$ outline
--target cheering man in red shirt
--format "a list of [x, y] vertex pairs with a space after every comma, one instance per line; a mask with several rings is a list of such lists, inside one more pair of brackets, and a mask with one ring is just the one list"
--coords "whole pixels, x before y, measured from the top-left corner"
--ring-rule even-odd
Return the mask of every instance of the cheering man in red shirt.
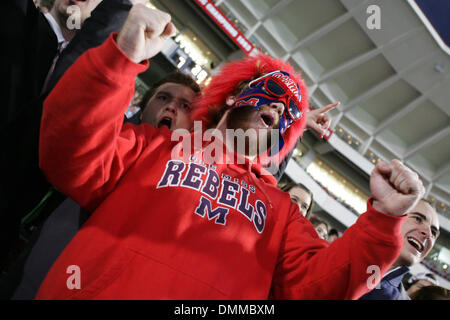
[[[424, 189], [417, 175], [397, 160], [378, 164], [372, 173], [370, 183], [372, 196], [368, 201], [367, 210], [343, 236], [331, 244], [319, 238], [311, 224], [299, 214], [298, 206], [291, 201], [289, 195], [276, 188], [276, 180], [260, 165], [275, 154], [282, 158], [293, 146], [304, 130], [308, 97], [304, 83], [291, 67], [280, 60], [261, 55], [228, 64], [213, 79], [196, 104], [195, 119], [200, 120], [204, 129], [215, 127], [215, 133], [223, 137], [229, 132], [258, 132], [244, 137], [244, 146], [239, 147], [239, 133], [231, 139], [206, 138], [197, 143], [195, 137], [200, 131], [179, 135], [183, 141], [175, 140], [167, 127], [157, 128], [146, 125], [123, 124], [123, 115], [133, 94], [135, 76], [148, 68], [147, 60], [157, 54], [174, 29], [168, 14], [135, 4], [120, 33], [112, 36], [101, 46], [86, 52], [63, 77], [45, 102], [40, 139], [40, 164], [50, 182], [93, 214], [55, 262], [39, 290], [37, 299], [356, 299], [371, 289], [368, 285], [369, 266], [377, 265], [382, 276], [399, 255], [403, 240], [400, 229], [405, 214], [422, 196]], [[77, 287], [68, 285], [68, 270], [78, 270], [81, 281]], [[191, 152], [184, 143], [190, 137], [194, 139]], [[221, 156], [218, 145], [226, 150]], [[273, 138], [273, 131], [280, 134]]]

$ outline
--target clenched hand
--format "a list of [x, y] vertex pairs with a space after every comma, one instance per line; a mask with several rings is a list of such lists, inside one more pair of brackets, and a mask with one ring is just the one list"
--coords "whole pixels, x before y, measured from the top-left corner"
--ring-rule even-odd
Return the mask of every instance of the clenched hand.
[[398, 160], [394, 159], [388, 163], [382, 161], [376, 165], [370, 176], [370, 187], [372, 195], [374, 199], [373, 206], [376, 210], [396, 216], [402, 216], [412, 209], [423, 196], [426, 191], [417, 173], [410, 169]]
[[138, 3], [132, 7], [126, 20], [117, 38], [118, 47], [134, 62], [139, 63], [154, 56], [160, 52], [165, 42], [174, 32], [175, 28], [171, 21], [171, 16], [168, 14], [159, 10], [149, 8], [142, 4]]

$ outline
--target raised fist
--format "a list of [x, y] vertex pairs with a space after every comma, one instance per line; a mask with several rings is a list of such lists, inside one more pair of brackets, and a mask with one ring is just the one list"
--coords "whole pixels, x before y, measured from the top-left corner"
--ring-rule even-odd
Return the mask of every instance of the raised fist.
[[171, 16], [168, 14], [159, 10], [149, 8], [142, 4], [138, 3], [132, 7], [126, 20], [117, 38], [117, 45], [132, 61], [139, 63], [156, 55], [162, 48], [165, 42], [174, 32], [175, 28], [171, 21]]
[[424, 195], [425, 191], [424, 187], [417, 173], [411, 170], [398, 160], [394, 159], [388, 163], [382, 161], [376, 165], [370, 176], [370, 187], [372, 195], [374, 199], [373, 206], [376, 210], [396, 216], [401, 216], [410, 211]]

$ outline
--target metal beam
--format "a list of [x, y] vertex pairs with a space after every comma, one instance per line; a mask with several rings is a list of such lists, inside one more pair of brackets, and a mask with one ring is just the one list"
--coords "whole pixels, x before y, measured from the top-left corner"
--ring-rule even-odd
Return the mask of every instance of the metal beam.
[[357, 106], [360, 102], [373, 96], [380, 92], [395, 82], [402, 78], [404, 74], [417, 67], [433, 57], [441, 53], [436, 49], [436, 50], [418, 59], [413, 63], [409, 65], [405, 68], [399, 71], [395, 74], [384, 80], [380, 83], [369, 89], [346, 104], [346, 106], [342, 109], [346, 112]]
[[294, 1], [292, 0], [284, 0], [280, 1], [265, 14], [261, 19], [261, 21], [264, 21], [269, 19], [278, 13], [288, 5], [292, 3]]
[[288, 53], [286, 54], [282, 57], [282, 59], [284, 62], [289, 61], [287, 60], [291, 58], [291, 55]]
[[450, 171], [450, 162], [447, 162], [449, 163], [443, 165], [436, 170], [432, 178], [432, 180], [433, 182], [437, 180], [442, 176], [446, 174]]
[[330, 129], [334, 130], [336, 126], [341, 120], [344, 114], [343, 112], [339, 111], [338, 115], [334, 118], [332, 120], [330, 127]]
[[276, 56], [275, 52], [274, 52], [272, 47], [268, 45], [266, 41], [257, 35], [254, 35], [255, 38], [262, 44], [264, 49], [266, 49], [270, 56]]
[[304, 47], [312, 42], [317, 40], [324, 36], [337, 27], [347, 21], [353, 16], [350, 12], [346, 12], [346, 13], [342, 15], [325, 25], [315, 31], [303, 39], [298, 42], [288, 51], [291, 55], [296, 51]]
[[342, 109], [345, 113], [357, 106], [361, 102], [366, 100], [387, 88], [399, 80], [400, 78], [399, 74], [395, 74], [393, 75], [374, 86], [364, 92], [344, 105]]
[[421, 95], [391, 115], [386, 119], [380, 122], [380, 123], [375, 129], [372, 134], [372, 135], [376, 136], [380, 134], [384, 129], [397, 122], [405, 116], [416, 108], [416, 107], [427, 99], [427, 95]]
[[[250, 27], [249, 28], [246, 24], [244, 25], [249, 29], [245, 32], [245, 36], [249, 39], [264, 22], [266, 20], [270, 18], [274, 15], [280, 11], [294, 0], [283, 0], [278, 3], [266, 13], [263, 17], [259, 19], [255, 14], [254, 17], [258, 22]], [[241, 16], [240, 12], [233, 6], [227, 3], [227, 7], [240, 21], [244, 21]], [[258, 39], [260, 43], [264, 44], [265, 49], [271, 54], [269, 55], [275, 56], [273, 50], [265, 41], [261, 41], [261, 38], [255, 35]], [[241, 3], [248, 11], [253, 12], [253, 8], [247, 3], [245, 1], [241, 1]], [[284, 49], [284, 47], [281, 42], [274, 38], [277, 43]]]
[[249, 38], [252, 36], [261, 25], [262, 24], [260, 20], [258, 20], [256, 24], [254, 24], [250, 29], [249, 28], [245, 34], [246, 37]]
[[421, 95], [391, 115], [386, 119], [383, 120], [375, 129], [372, 133], [372, 135], [377, 136], [385, 129], [398, 121], [402, 118], [407, 114], [411, 112], [419, 105], [427, 99], [434, 90], [442, 86], [445, 81], [450, 77], [450, 73], [441, 80], [437, 82], [430, 88]]
[[314, 41], [319, 39], [333, 30], [353, 17], [353, 13], [358, 10], [368, 2], [368, 0], [363, 0], [365, 1], [360, 1], [360, 3], [352, 8], [344, 14], [336, 18], [325, 25], [321, 27], [312, 33], [308, 36], [301, 40], [296, 44], [295, 44], [293, 48], [289, 50], [290, 55], [295, 51], [304, 47]]
[[433, 144], [438, 141], [444, 138], [450, 134], [450, 126], [447, 126], [439, 131], [432, 134], [415, 144], [404, 153], [403, 158], [403, 159], [407, 159], [409, 158], [415, 153], [428, 146]]
[[[434, 184], [434, 186], [433, 187], [440, 190], [441, 191], [445, 193], [450, 194], [450, 191], [448, 187], [443, 185], [438, 184]], [[435, 198], [440, 198], [438, 199], [442, 202], [449, 203], [446, 199], [445, 202], [443, 198], [439, 196], [437, 197], [434, 195], [433, 195]], [[450, 233], [450, 228], [449, 231]]]
[[369, 51], [359, 55], [337, 66], [329, 71], [325, 73], [320, 77], [318, 81], [319, 83], [324, 82], [334, 77], [351, 69], [356, 66], [361, 64], [371, 59], [385, 50], [395, 45], [398, 45], [399, 42], [405, 41], [417, 35], [420, 31], [424, 30], [424, 26], [419, 26], [408, 31], [390, 40], [386, 43]]
[[[257, 23], [250, 27], [244, 35], [248, 38], [253, 35], [254, 32], [261, 26], [263, 22], [271, 17], [275, 14], [283, 9], [286, 5], [290, 4], [293, 0], [284, 0], [278, 3], [264, 15], [261, 19], [259, 19], [255, 16]], [[230, 5], [227, 5], [229, 10], [232, 11], [235, 16], [240, 17], [239, 13], [235, 10], [235, 8]], [[248, 5], [244, 0], [240, 3], [245, 6], [251, 13], [254, 10], [250, 7]], [[243, 19], [239, 19], [242, 20], [243, 22]]]
[[427, 186], [423, 198], [427, 198], [430, 193], [432, 188], [433, 188], [433, 182], [430, 182]]
[[348, 70], [369, 60], [377, 55], [381, 52], [381, 48], [376, 48], [371, 50], [353, 58], [348, 60], [327, 72], [320, 76], [317, 83], [322, 83]]
[[373, 135], [372, 137], [371, 135], [368, 140], [364, 143], [362, 148], [361, 148], [360, 152], [364, 157], [364, 155], [367, 151], [372, 143], [374, 139]]
[[315, 83], [310, 87], [309, 88], [309, 95], [310, 97], [313, 96], [313, 95], [315, 91], [318, 87], [318, 85], [319, 84]]

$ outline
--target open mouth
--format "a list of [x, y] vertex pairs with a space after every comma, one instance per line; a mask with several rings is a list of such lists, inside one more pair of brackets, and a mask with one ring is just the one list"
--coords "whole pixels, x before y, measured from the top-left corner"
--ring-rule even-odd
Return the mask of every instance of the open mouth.
[[262, 113], [261, 116], [261, 118], [265, 126], [270, 128], [273, 127], [274, 123], [274, 117], [269, 113]]
[[172, 122], [172, 119], [168, 117], [163, 117], [165, 118], [162, 118], [159, 122], [157, 127], [160, 128], [164, 127], [162, 126], [167, 126], [170, 130]]
[[408, 243], [412, 246], [420, 253], [422, 253], [424, 250], [424, 245], [419, 241], [412, 237], [407, 237], [407, 239]]

